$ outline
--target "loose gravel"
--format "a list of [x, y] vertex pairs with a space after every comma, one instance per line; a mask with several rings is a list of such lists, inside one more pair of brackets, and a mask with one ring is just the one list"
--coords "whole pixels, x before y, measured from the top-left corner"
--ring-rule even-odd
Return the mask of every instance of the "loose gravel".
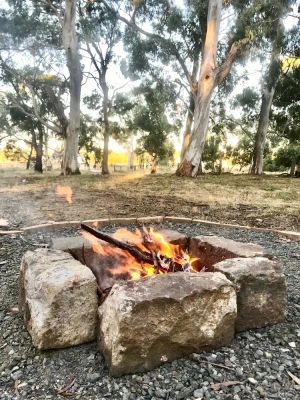
[[[288, 286], [288, 311], [286, 322], [273, 326], [246, 332], [237, 335], [231, 346], [214, 351], [197, 354], [166, 364], [150, 372], [115, 378], [110, 377], [103, 358], [97, 351], [96, 342], [66, 349], [41, 352], [33, 347], [21, 316], [17, 313], [18, 299], [18, 277], [21, 258], [25, 251], [49, 243], [51, 237], [70, 236], [79, 233], [73, 229], [17, 235], [13, 237], [0, 237], [0, 369], [0, 399], [55, 399], [69, 393], [75, 399], [155, 400], [230, 399], [236, 400], [257, 399], [300, 399], [300, 386], [289, 377], [288, 372], [300, 378], [299, 340], [300, 336], [300, 294], [299, 289], [300, 267], [300, 243], [281, 239], [271, 234], [196, 225], [183, 225], [169, 224], [163, 226], [192, 235], [207, 234], [216, 234], [241, 241], [257, 243], [264, 246], [284, 265]], [[230, 386], [221, 385], [218, 391], [213, 389], [211, 385], [235, 380], [241, 383]], [[59, 389], [75, 380], [74, 384], [62, 394], [56, 393]], [[114, 226], [102, 230], [114, 230]]]

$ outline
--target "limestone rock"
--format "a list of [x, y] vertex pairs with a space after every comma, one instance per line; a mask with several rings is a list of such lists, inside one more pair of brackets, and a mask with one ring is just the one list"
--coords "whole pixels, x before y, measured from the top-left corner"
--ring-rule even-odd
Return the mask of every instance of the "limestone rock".
[[199, 259], [199, 264], [202, 268], [204, 266], [210, 268], [216, 263], [229, 258], [240, 257], [253, 257], [266, 255], [264, 248], [260, 245], [249, 243], [244, 243], [236, 241], [219, 236], [199, 236], [191, 238], [189, 246], [189, 253], [191, 257], [195, 257]]
[[157, 275], [135, 281], [116, 282], [107, 298], [99, 308], [99, 315], [100, 321], [98, 335], [99, 345], [109, 366], [111, 374], [118, 376], [123, 374], [149, 370], [156, 366], [194, 352], [228, 345], [233, 338], [236, 313], [236, 294], [233, 286], [222, 273], [192, 273], [179, 272], [161, 275]]
[[71, 346], [90, 341], [95, 338], [98, 304], [96, 279], [90, 270], [65, 252], [51, 249], [38, 249], [34, 251], [29, 251], [23, 256], [20, 273], [20, 310], [23, 311], [27, 328], [32, 337], [33, 344], [40, 349], [59, 348]]
[[287, 300], [285, 277], [279, 264], [264, 257], [258, 257], [254, 258], [238, 258], [226, 260], [216, 264], [215, 270], [224, 273], [229, 280], [233, 282], [237, 290], [237, 309], [238, 311], [236, 323], [236, 331], [242, 331], [248, 329], [259, 327], [280, 322], [284, 320]]

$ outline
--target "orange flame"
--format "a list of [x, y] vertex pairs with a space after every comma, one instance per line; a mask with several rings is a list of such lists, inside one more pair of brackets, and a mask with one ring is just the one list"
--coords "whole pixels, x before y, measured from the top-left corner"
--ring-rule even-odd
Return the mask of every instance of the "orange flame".
[[57, 185], [56, 190], [56, 194], [61, 197], [64, 198], [70, 205], [72, 202], [72, 196], [73, 192], [71, 187], [69, 186], [65, 186]]
[[[121, 228], [115, 232], [112, 236], [117, 239], [135, 244], [139, 249], [145, 252], [155, 252], [155, 254], [167, 257], [179, 264], [183, 266], [187, 263], [191, 266], [191, 270], [193, 270], [192, 263], [198, 259], [191, 259], [188, 254], [178, 245], [174, 245], [166, 241], [162, 234], [153, 230], [151, 227], [148, 232], [144, 227], [144, 235], [140, 230], [136, 230], [134, 233], [129, 231], [125, 228]], [[131, 279], [139, 279], [146, 276], [151, 276], [158, 273], [161, 274], [169, 272], [167, 271], [158, 270], [155, 266], [150, 264], [138, 262], [132, 255], [125, 250], [105, 244], [88, 232], [82, 231], [81, 233], [92, 245], [92, 251], [104, 257], [112, 257], [116, 262], [116, 267], [109, 270], [113, 275], [128, 274]], [[144, 240], [149, 240], [146, 246]]]

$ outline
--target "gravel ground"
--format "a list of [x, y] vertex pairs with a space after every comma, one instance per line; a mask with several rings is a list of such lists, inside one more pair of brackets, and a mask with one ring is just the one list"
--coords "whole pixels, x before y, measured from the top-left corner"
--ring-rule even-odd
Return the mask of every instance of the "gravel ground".
[[[231, 346], [216, 351], [192, 355], [183, 359], [168, 363], [150, 372], [117, 378], [110, 377], [102, 357], [97, 351], [96, 344], [92, 343], [67, 349], [42, 352], [35, 349], [25, 328], [21, 317], [16, 311], [18, 291], [17, 279], [21, 257], [26, 250], [35, 248], [34, 244], [49, 243], [50, 237], [74, 235], [76, 231], [72, 229], [58, 230], [52, 232], [18, 235], [14, 237], [0, 237], [0, 268], [1, 272], [0, 293], [0, 399], [53, 399], [59, 397], [56, 390], [76, 379], [74, 384], [70, 390], [75, 398], [87, 399], [145, 400], [167, 399], [172, 400], [187, 399], [232, 399], [236, 400], [257, 399], [300, 399], [300, 387], [287, 375], [288, 371], [300, 378], [300, 358], [299, 354], [300, 322], [299, 264], [300, 254], [300, 243], [280, 239], [270, 234], [220, 228], [210, 228], [197, 225], [181, 225], [169, 224], [168, 227], [193, 235], [198, 234], [217, 234], [234, 239], [262, 244], [284, 265], [288, 284], [288, 313], [286, 322], [278, 325], [250, 331], [237, 335]], [[238, 381], [242, 383], [229, 387], [222, 387], [218, 392], [212, 389], [211, 384], [225, 381]], [[215, 365], [220, 363], [223, 367]]]

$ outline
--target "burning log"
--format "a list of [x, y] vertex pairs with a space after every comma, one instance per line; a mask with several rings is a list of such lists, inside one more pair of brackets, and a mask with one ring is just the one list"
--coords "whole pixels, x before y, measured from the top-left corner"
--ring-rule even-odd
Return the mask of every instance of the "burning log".
[[165, 273], [170, 272], [184, 271], [189, 272], [191, 269], [191, 264], [183, 257], [178, 255], [177, 257], [171, 258], [164, 255], [154, 250], [153, 242], [151, 237], [148, 233], [144, 231], [143, 238], [143, 245], [149, 251], [144, 251], [140, 249], [134, 244], [122, 241], [82, 223], [81, 228], [91, 234], [95, 237], [103, 240], [121, 249], [126, 251], [130, 254], [139, 262], [143, 265], [144, 263], [148, 264], [153, 265], [158, 273], [160, 271]]

